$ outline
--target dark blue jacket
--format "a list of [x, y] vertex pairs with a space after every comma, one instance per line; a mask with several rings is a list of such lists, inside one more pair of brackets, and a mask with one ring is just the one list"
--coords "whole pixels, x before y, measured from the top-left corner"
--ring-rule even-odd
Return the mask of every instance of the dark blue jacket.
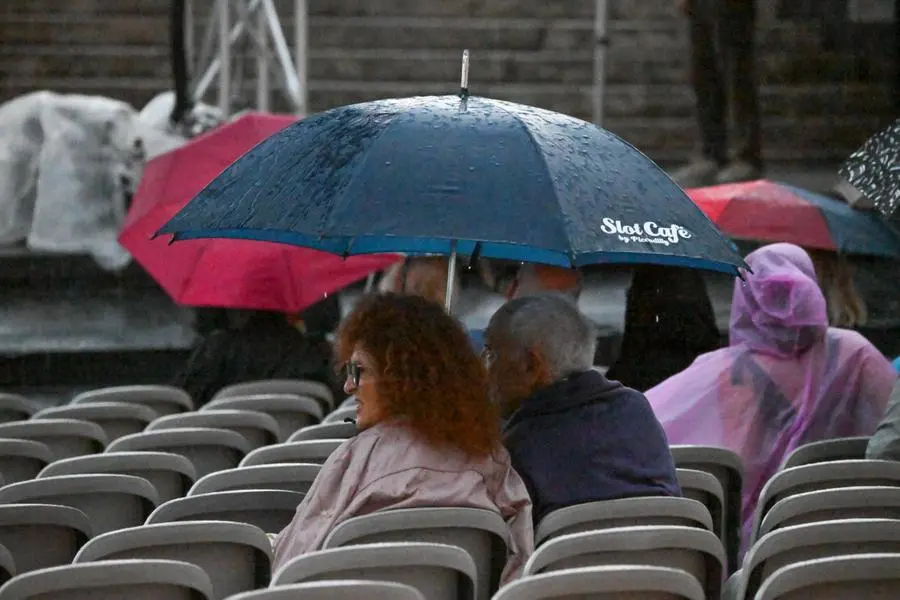
[[587, 502], [638, 496], [681, 496], [674, 464], [663, 429], [643, 394], [604, 377], [601, 373], [592, 370], [571, 376], [538, 391], [525, 400], [504, 426], [504, 442], [511, 456], [513, 465], [526, 483], [534, 505], [535, 524], [545, 515], [555, 509]]

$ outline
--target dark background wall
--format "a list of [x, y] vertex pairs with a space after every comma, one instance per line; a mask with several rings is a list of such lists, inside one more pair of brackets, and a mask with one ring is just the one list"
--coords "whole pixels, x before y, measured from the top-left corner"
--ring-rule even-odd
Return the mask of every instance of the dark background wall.
[[[314, 111], [345, 103], [397, 95], [454, 92], [458, 79], [460, 49], [471, 48], [473, 92], [533, 104], [590, 119], [591, 108], [594, 0], [310, 0], [310, 100]], [[844, 18], [849, 0], [759, 0], [759, 57], [767, 155], [774, 160], [838, 160], [895, 115], [891, 83], [895, 80], [893, 29], [890, 25], [851, 25]], [[140, 107], [157, 92], [170, 86], [166, 0], [3, 0], [0, 13], [0, 101], [37, 88], [116, 96]], [[684, 160], [693, 145], [692, 98], [687, 86], [685, 25], [672, 0], [611, 0], [606, 125], [660, 161]], [[289, 10], [292, 1], [275, 0], [280, 9]]]

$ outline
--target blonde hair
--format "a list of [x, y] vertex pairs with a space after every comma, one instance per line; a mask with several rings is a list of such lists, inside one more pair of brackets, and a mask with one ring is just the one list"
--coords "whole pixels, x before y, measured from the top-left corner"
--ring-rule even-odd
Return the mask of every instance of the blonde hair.
[[[400, 263], [392, 267], [386, 272], [379, 289], [383, 293], [395, 293], [419, 296], [441, 305], [445, 305], [449, 264], [448, 259], [444, 257], [427, 257], [411, 257], [406, 260], [406, 264]], [[458, 279], [454, 281], [453, 294], [455, 299], [459, 293], [459, 284]]]
[[854, 280], [854, 270], [852, 265], [845, 256], [823, 251], [810, 251], [815, 267], [820, 287], [825, 295], [829, 311], [829, 319], [832, 326], [852, 328], [863, 326], [867, 323], [868, 312], [865, 302], [859, 293]]

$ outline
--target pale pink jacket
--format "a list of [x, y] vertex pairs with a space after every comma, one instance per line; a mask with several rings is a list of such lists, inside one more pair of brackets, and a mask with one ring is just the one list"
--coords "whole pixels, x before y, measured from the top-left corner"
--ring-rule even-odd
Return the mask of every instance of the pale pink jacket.
[[308, 552], [320, 549], [328, 535], [336, 525], [350, 518], [384, 510], [424, 507], [465, 507], [491, 510], [500, 514], [508, 524], [510, 553], [503, 574], [503, 583], [517, 577], [534, 548], [531, 501], [523, 481], [512, 467], [506, 449], [498, 446], [492, 456], [474, 461], [468, 459], [460, 452], [434, 448], [418, 438], [404, 426], [396, 423], [381, 423], [346, 441], [331, 454], [298, 509], [292, 521], [275, 539], [273, 572], [291, 559]]

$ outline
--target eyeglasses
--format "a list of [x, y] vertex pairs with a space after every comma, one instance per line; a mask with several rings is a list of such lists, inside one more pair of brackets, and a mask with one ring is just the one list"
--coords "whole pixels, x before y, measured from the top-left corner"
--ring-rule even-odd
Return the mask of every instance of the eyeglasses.
[[356, 388], [359, 386], [361, 377], [366, 370], [364, 366], [352, 361], [348, 361], [345, 366], [347, 376]]

